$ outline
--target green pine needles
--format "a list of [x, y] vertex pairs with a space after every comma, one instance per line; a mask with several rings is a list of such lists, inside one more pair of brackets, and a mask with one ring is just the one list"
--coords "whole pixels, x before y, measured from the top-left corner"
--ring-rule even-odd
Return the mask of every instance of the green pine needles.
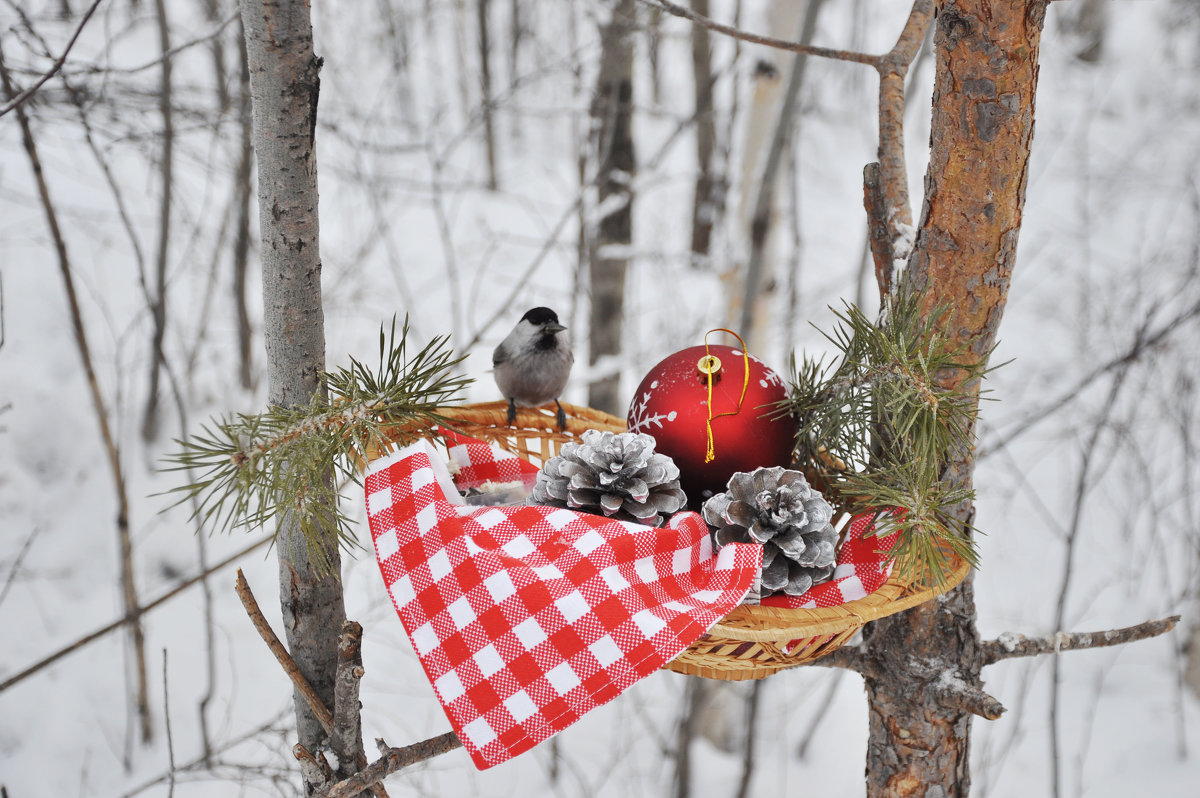
[[835, 504], [855, 513], [881, 508], [897, 508], [875, 533], [900, 532], [891, 552], [902, 574], [925, 584], [944, 585], [949, 574], [948, 549], [975, 566], [978, 557], [969, 528], [951, 516], [951, 508], [973, 499], [973, 491], [944, 477], [951, 457], [972, 447], [978, 383], [986, 372], [986, 358], [977, 364], [949, 343], [938, 327], [945, 310], [923, 313], [917, 297], [900, 295], [889, 299], [878, 324], [851, 305], [838, 314], [838, 327], [826, 336], [842, 354], [833, 362], [804, 358], [793, 366], [793, 386], [781, 409], [793, 414], [799, 423], [795, 460], [823, 481]]
[[358, 483], [363, 453], [382, 450], [398, 429], [410, 430], [414, 439], [447, 422], [436, 409], [456, 400], [471, 379], [454, 375], [454, 369], [464, 358], [454, 358], [444, 336], [436, 338], [415, 354], [409, 356], [407, 319], [398, 336], [394, 318], [388, 335], [381, 326], [379, 364], [374, 371], [351, 357], [350, 366], [322, 375], [327, 391], [319, 391], [305, 407], [272, 407], [257, 415], [238, 414], [213, 420], [191, 438], [175, 441], [181, 449], [167, 457], [167, 471], [184, 471], [192, 481], [170, 491], [181, 495], [177, 504], [192, 501], [193, 515], [212, 531], [296, 522], [307, 543], [309, 558], [319, 573], [330, 573], [333, 542], [350, 549], [356, 543], [350, 520], [339, 505], [339, 485], [348, 480]]

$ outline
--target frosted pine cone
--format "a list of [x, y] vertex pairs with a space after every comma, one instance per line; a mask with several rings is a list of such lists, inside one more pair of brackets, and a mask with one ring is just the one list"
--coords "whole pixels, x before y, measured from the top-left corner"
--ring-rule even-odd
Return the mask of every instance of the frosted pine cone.
[[731, 542], [754, 542], [763, 544], [762, 597], [780, 593], [796, 596], [831, 578], [835, 565], [836, 532], [831, 523], [833, 508], [818, 491], [812, 488], [801, 473], [779, 467], [763, 468], [747, 473], [738, 472], [730, 478], [726, 492], [714, 495], [702, 506], [702, 516], [713, 530], [717, 548]]
[[539, 472], [530, 502], [578, 510], [659, 527], [668, 516], [684, 507], [687, 499], [679, 485], [679, 470], [670, 457], [654, 451], [655, 440], [649, 435], [637, 433], [617, 433], [589, 430], [583, 433], [581, 444], [570, 443], [563, 445], [558, 456], [550, 458]]

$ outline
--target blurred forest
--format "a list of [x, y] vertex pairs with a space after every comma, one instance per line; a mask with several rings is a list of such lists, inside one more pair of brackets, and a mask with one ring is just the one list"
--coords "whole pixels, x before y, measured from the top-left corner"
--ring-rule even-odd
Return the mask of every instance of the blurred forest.
[[[213, 415], [259, 411], [267, 401], [251, 107], [240, 8], [233, 0], [0, 0], [0, 625], [9, 633], [0, 660], [0, 785], [6, 796], [298, 794], [290, 687], [250, 626], [232, 588], [235, 564], [256, 588], [268, 617], [279, 629], [270, 529], [211, 536], [162, 494], [180, 483], [162, 457]], [[468, 399], [496, 399], [489, 354], [528, 307], [550, 305], [573, 333], [577, 362], [564, 399], [624, 413], [630, 392], [651, 365], [717, 327], [739, 328], [756, 354], [784, 373], [792, 354], [829, 352], [830, 306], [879, 307], [863, 194], [863, 166], [878, 159], [878, 78], [868, 66], [755, 46], [667, 14], [654, 0], [367, 0], [312, 4], [315, 52], [323, 61], [316, 128], [326, 349], [329, 368], [376, 353], [380, 326], [407, 314], [417, 342], [447, 334], [473, 384]], [[1190, 795], [1200, 777], [1200, 449], [1196, 383], [1200, 329], [1200, 6], [1193, 0], [1052, 2], [1042, 41], [1034, 139], [1017, 261], [980, 419], [975, 479], [982, 568], [973, 576], [981, 636], [1104, 630], [1180, 613], [1174, 633], [1128, 646], [1000, 663], [987, 670], [986, 689], [1010, 710], [999, 721], [974, 720], [971, 760], [975, 795]], [[762, 682], [702, 690], [678, 674], [658, 674], [531, 753], [481, 774], [457, 751], [389, 778], [392, 795], [666, 795], [861, 794], [868, 712], [857, 678], [838, 670], [801, 667]], [[369, 547], [342, 563], [347, 616], [364, 624], [363, 734], [398, 745], [439, 735], [448, 727], [380, 583]], [[753, 33], [865, 53], [887, 53], [906, 23], [911, 3], [862, 0], [691, 0], [695, 12]], [[907, 71], [903, 150], [916, 220], [929, 153], [934, 54], [929, 35]], [[609, 127], [597, 109], [613, 12], [630, 20], [628, 127]], [[612, 164], [605, 145], [626, 134], [629, 162]], [[361, 488], [347, 487], [346, 506], [361, 515]]]

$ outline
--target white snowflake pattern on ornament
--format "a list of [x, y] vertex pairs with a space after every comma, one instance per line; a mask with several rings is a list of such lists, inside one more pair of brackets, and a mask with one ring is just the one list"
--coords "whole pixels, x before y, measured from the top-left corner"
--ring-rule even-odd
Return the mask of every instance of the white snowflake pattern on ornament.
[[[660, 429], [664, 427], [664, 422], [673, 422], [677, 416], [677, 412], [673, 410], [667, 414], [658, 413], [648, 414], [648, 406], [652, 393], [646, 392], [641, 394], [640, 398], [636, 397], [630, 409], [628, 428], [630, 432], [639, 432], [648, 433], [651, 425], [655, 425]], [[658, 381], [654, 381], [650, 386], [652, 390], [658, 387]]]
[[[781, 376], [771, 368], [763, 361], [751, 354], [748, 358], [763, 367], [763, 373], [759, 380], [760, 387], [767, 388], [772, 385], [776, 385], [782, 388], [786, 387]], [[734, 356], [742, 356], [742, 351], [735, 351]]]

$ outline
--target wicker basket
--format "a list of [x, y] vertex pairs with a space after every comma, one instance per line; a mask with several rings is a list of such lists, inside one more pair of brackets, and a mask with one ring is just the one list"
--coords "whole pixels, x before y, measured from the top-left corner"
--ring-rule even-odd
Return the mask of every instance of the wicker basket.
[[[867, 596], [832, 608], [792, 609], [746, 605], [739, 606], [710, 629], [708, 633], [663, 667], [679, 673], [729, 681], [759, 679], [781, 670], [808, 663], [839, 648], [866, 623], [914, 607], [959, 584], [969, 572], [969, 564], [957, 558], [947, 581], [937, 588], [915, 585], [895, 576]], [[519, 409], [514, 427], [507, 424], [507, 403], [502, 401], [439, 409], [440, 414], [453, 421], [456, 432], [498, 443], [501, 447], [539, 465], [557, 453], [561, 445], [578, 439], [587, 428], [621, 432], [627, 428], [624, 419], [586, 407], [563, 404], [567, 419], [566, 430], [559, 430], [552, 408]]]

